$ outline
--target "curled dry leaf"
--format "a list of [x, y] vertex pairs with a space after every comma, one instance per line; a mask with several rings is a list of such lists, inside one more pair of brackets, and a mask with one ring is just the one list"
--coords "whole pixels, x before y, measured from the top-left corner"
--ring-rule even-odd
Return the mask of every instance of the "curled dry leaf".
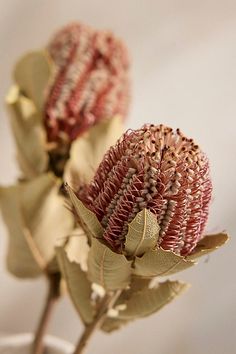
[[80, 265], [81, 269], [86, 272], [88, 269], [87, 262], [88, 264], [88, 256], [89, 250], [88, 239], [86, 235], [84, 233], [82, 229], [77, 228], [69, 235], [66, 243], [64, 247], [65, 251], [70, 262], [74, 262]]
[[200, 257], [208, 254], [214, 251], [223, 245], [228, 241], [229, 237], [226, 233], [220, 233], [218, 234], [208, 235], [201, 239], [198, 244], [196, 248], [194, 250], [187, 258], [189, 260], [194, 260]]
[[157, 243], [159, 230], [160, 229], [155, 215], [148, 210], [144, 209], [138, 213], [133, 220], [128, 226], [128, 232], [126, 236], [125, 246], [125, 250], [128, 256], [138, 256], [143, 254], [150, 249], [155, 247]]
[[92, 322], [94, 314], [94, 309], [91, 302], [91, 297], [92, 293], [91, 284], [87, 279], [87, 275], [81, 268], [79, 264], [75, 262], [71, 262], [68, 258], [66, 250], [61, 247], [57, 247], [56, 250], [58, 262], [63, 276], [65, 280], [68, 291], [71, 299], [74, 305], [82, 320], [86, 325]]
[[130, 283], [131, 273], [131, 262], [127, 260], [124, 255], [115, 253], [109, 248], [97, 239], [93, 238], [91, 248], [89, 253], [88, 262], [88, 276], [90, 281], [97, 284], [101, 285], [104, 289], [109, 290], [123, 289]]
[[194, 261], [185, 259], [183, 256], [180, 256], [170, 251], [163, 250], [162, 248], [159, 248], [155, 250], [150, 250], [141, 257], [136, 257], [134, 264], [134, 274], [140, 276], [149, 277], [164, 276], [173, 274], [186, 269], [194, 265]]
[[73, 228], [74, 224], [73, 218], [71, 214], [65, 207], [64, 202], [64, 198], [58, 194], [59, 186], [58, 181], [50, 174], [44, 174], [29, 182], [24, 182], [14, 186], [0, 189], [0, 201], [3, 218], [8, 230], [9, 240], [7, 259], [7, 263], [9, 271], [16, 276], [24, 278], [29, 277], [35, 277], [39, 275], [44, 271], [48, 272], [55, 271], [55, 262], [53, 262], [55, 255], [55, 246], [57, 238], [63, 237], [69, 234]]
[[71, 185], [78, 187], [79, 182], [85, 183], [89, 183], [93, 177], [95, 172], [99, 165], [105, 153], [117, 140], [123, 132], [123, 125], [121, 117], [117, 115], [113, 118], [104, 122], [98, 124], [93, 127], [87, 132], [73, 142], [71, 147], [70, 158], [65, 168], [64, 180]]
[[6, 98], [7, 109], [9, 113], [12, 130], [15, 138], [17, 153], [17, 158], [21, 169], [25, 177], [29, 179], [33, 178], [46, 171], [48, 164], [48, 156], [45, 149], [46, 136], [39, 115], [32, 102], [27, 98], [20, 94], [19, 87], [13, 86], [10, 90]]

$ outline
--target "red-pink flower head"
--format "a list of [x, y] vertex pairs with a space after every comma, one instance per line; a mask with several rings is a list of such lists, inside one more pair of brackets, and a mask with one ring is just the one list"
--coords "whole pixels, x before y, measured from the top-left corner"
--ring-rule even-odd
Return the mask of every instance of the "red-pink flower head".
[[97, 31], [85, 25], [78, 23], [74, 23], [67, 26], [58, 32], [49, 44], [48, 49], [50, 55], [55, 65], [55, 71], [48, 90], [48, 94], [45, 111], [45, 122], [48, 134], [48, 141], [57, 141], [62, 139], [73, 140], [91, 126], [105, 119], [111, 118], [118, 113], [124, 118], [127, 113], [129, 102], [129, 63], [127, 50], [122, 41], [116, 38], [111, 32], [105, 31]]
[[212, 189], [212, 185], [209, 173], [209, 163], [207, 157], [193, 141], [185, 137], [178, 128], [175, 132], [171, 128], [160, 125], [146, 125], [135, 131], [127, 131], [114, 147], [109, 149], [99, 167], [91, 184], [79, 194], [80, 199], [86, 204], [89, 209], [95, 213], [105, 229], [103, 236], [115, 251], [122, 252], [129, 224], [140, 210], [146, 208], [156, 215], [160, 228], [160, 232], [156, 245], [184, 256], [190, 254], [201, 238], [207, 219]]

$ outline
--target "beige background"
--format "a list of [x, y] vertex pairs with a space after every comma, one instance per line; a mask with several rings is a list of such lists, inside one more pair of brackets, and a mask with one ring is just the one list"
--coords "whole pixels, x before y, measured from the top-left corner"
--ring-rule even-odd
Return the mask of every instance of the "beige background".
[[[176, 127], [180, 126], [185, 133], [195, 138], [210, 157], [214, 187], [214, 198], [209, 221], [208, 230], [213, 231], [227, 229], [233, 236], [229, 244], [196, 267], [183, 273], [178, 277], [192, 283], [192, 288], [184, 295], [159, 313], [147, 319], [141, 320], [110, 336], [99, 334], [95, 337], [87, 353], [94, 354], [133, 354], [232, 354], [236, 353], [236, 286], [235, 282], [236, 254], [235, 176], [236, 130], [236, 0], [176, 0], [160, 1], [116, 0], [87, 1], [75, 0], [0, 0], [0, 97], [2, 101], [11, 81], [10, 76], [11, 69], [17, 57], [29, 49], [43, 46], [52, 32], [60, 26], [72, 20], [80, 20], [100, 28], [110, 28], [125, 39], [130, 49], [133, 60], [133, 103], [127, 127], [138, 127], [145, 122], [165, 123]], [[1, 222], [0, 239], [0, 331], [13, 332], [31, 331], [35, 326], [45, 292], [45, 284], [43, 280], [21, 282], [7, 274], [4, 268], [4, 257], [6, 249], [6, 232]], [[0, 163], [1, 168], [0, 184], [12, 183], [18, 174], [14, 159], [14, 149], [5, 112], [2, 105], [0, 125], [0, 142], [1, 146]], [[74, 342], [82, 328], [69, 299], [63, 299], [59, 305], [51, 325], [50, 332]]]

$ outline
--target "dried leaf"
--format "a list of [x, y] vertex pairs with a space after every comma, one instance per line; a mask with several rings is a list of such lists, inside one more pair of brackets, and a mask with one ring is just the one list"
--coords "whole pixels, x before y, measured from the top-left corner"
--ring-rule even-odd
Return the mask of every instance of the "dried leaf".
[[85, 272], [81, 269], [80, 265], [74, 262], [70, 262], [67, 256], [66, 252], [61, 246], [56, 249], [59, 264], [61, 271], [66, 282], [67, 287], [72, 301], [82, 320], [86, 325], [92, 322], [94, 314], [94, 309], [91, 303], [91, 295], [92, 293], [91, 284], [88, 280]]
[[123, 292], [118, 301], [119, 304], [123, 304], [125, 308], [124, 310], [120, 310], [116, 318], [107, 318], [104, 323], [101, 329], [105, 332], [109, 333], [116, 330], [134, 320], [140, 318], [148, 316], [158, 311], [167, 304], [172, 301], [175, 297], [179, 295], [188, 288], [188, 284], [184, 284], [177, 281], [167, 281], [163, 283], [159, 283], [157, 287], [153, 288], [149, 288], [147, 285], [140, 287], [140, 289], [134, 287], [129, 290]]
[[53, 65], [46, 51], [35, 51], [27, 54], [20, 59], [16, 65], [14, 72], [14, 77], [15, 81], [20, 88], [21, 92], [23, 92], [27, 97], [33, 101], [39, 112], [42, 112], [44, 105], [45, 97], [45, 90], [50, 78], [53, 69]]
[[106, 121], [96, 125], [83, 135], [75, 140], [71, 148], [70, 154], [70, 158], [66, 166], [65, 171], [64, 180], [71, 185], [76, 185], [77, 188], [79, 182], [85, 183], [89, 183], [93, 177], [96, 170], [102, 160], [105, 153], [109, 148], [111, 146], [116, 143], [117, 139], [122, 135], [123, 131], [123, 127], [122, 120], [120, 116], [115, 116], [115, 117]]
[[[149, 287], [151, 280], [149, 279], [142, 278], [140, 277], [132, 276], [131, 280], [130, 287], [128, 290], [124, 290], [121, 294], [116, 303], [114, 307], [115, 309], [119, 309], [121, 304], [121, 306], [126, 306], [126, 302], [133, 296], [133, 294], [138, 292], [144, 289]], [[105, 332], [109, 333], [119, 329], [124, 326], [128, 324], [131, 320], [120, 319], [119, 316], [119, 311], [118, 313], [118, 317], [110, 318], [112, 317], [107, 317], [102, 326], [101, 329]]]
[[125, 249], [128, 255], [133, 256], [137, 256], [141, 255], [150, 249], [156, 246], [158, 238], [159, 231], [160, 229], [155, 215], [148, 210], [144, 209], [138, 213], [131, 223], [128, 226], [128, 232], [126, 236]]
[[7, 257], [6, 261], [9, 272], [16, 276], [21, 278], [36, 277], [41, 275], [42, 271], [40, 261], [37, 262], [35, 256], [32, 252], [31, 249], [26, 240], [22, 223], [21, 216], [18, 211], [19, 204], [14, 191], [8, 190], [4, 191], [1, 187], [0, 192], [0, 198], [1, 208], [3, 219], [8, 229], [9, 237], [8, 244]]
[[130, 280], [131, 272], [131, 262], [127, 260], [125, 256], [114, 252], [109, 248], [98, 240], [96, 239], [92, 239], [92, 245], [89, 253], [88, 262], [88, 276], [91, 282], [97, 283], [107, 290], [112, 290], [125, 288], [129, 284]]
[[58, 195], [59, 186], [57, 180], [50, 174], [45, 174], [31, 181], [18, 184], [14, 186], [0, 189], [0, 203], [4, 221], [8, 229], [9, 239], [7, 262], [8, 268], [10, 272], [19, 277], [33, 277], [37, 276], [44, 271], [55, 271], [55, 264], [53, 261], [55, 254], [54, 248], [57, 238], [66, 236], [72, 229], [74, 224], [72, 214], [64, 207], [64, 198]]
[[85, 228], [87, 232], [88, 232], [90, 237], [92, 236], [96, 238], [98, 238], [102, 237], [104, 231], [102, 227], [95, 214], [84, 206], [84, 205], [77, 197], [71, 188], [67, 185], [66, 186], [68, 193], [71, 201], [80, 220], [86, 226]]
[[10, 90], [6, 100], [7, 108], [9, 113], [11, 125], [15, 140], [17, 151], [17, 158], [21, 169], [25, 177], [29, 179], [34, 177], [46, 171], [48, 164], [48, 155], [45, 148], [46, 135], [44, 129], [37, 113], [31, 101], [19, 93], [19, 87], [13, 86]]
[[141, 276], [147, 277], [164, 276], [168, 275], [173, 274], [186, 269], [196, 264], [192, 260], [187, 260], [183, 257], [176, 254], [170, 251], [163, 250], [162, 248], [159, 248], [155, 250], [150, 250], [141, 257], [136, 257], [134, 265], [134, 274]]
[[142, 278], [138, 276], [133, 275], [131, 279], [130, 287], [131, 288], [123, 292], [123, 294], [125, 297], [125, 298], [129, 297], [130, 293], [136, 292], [149, 287], [152, 280], [149, 278]]
[[81, 269], [86, 272], [88, 269], [87, 262], [88, 264], [88, 257], [89, 249], [88, 240], [82, 229], [76, 229], [68, 236], [68, 240], [64, 248], [67, 255], [68, 259], [70, 262], [74, 262], [80, 265]]
[[154, 288], [145, 288], [140, 291], [134, 292], [130, 298], [125, 302], [126, 308], [124, 311], [120, 311], [118, 317], [119, 320], [132, 320], [148, 316], [158, 311], [173, 300], [177, 296], [179, 295], [188, 288], [187, 284], [176, 281], [171, 281], [167, 280], [167, 281], [158, 284], [158, 286]]
[[226, 233], [220, 233], [218, 234], [208, 235], [206, 236], [198, 242], [197, 246], [194, 250], [192, 254], [191, 254], [186, 258], [189, 260], [194, 260], [202, 256], [209, 254], [223, 245], [228, 241], [229, 237]]

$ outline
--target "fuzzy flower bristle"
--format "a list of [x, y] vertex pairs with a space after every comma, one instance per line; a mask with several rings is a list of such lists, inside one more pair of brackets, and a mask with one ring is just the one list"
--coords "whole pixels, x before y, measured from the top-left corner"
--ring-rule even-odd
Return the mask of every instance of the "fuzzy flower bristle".
[[165, 126], [144, 125], [141, 129], [134, 131], [127, 131], [115, 145], [109, 149], [99, 167], [91, 184], [79, 192], [78, 195], [91, 211], [95, 213], [105, 229], [104, 237], [115, 251], [122, 252], [129, 224], [138, 212], [146, 208], [156, 215], [160, 228], [160, 232], [156, 245], [184, 256], [191, 253], [202, 236], [207, 219], [212, 190], [212, 185], [209, 173], [209, 163], [207, 157], [193, 141], [185, 137], [179, 129], [175, 130]]
[[110, 32], [106, 31], [97, 31], [85, 25], [78, 23], [74, 23], [67, 26], [58, 32], [49, 44], [48, 49], [50, 55], [55, 65], [55, 71], [50, 83], [48, 90], [45, 109], [45, 124], [47, 129], [49, 141], [67, 140], [72, 141], [91, 126], [102, 120], [111, 118], [118, 113], [124, 118], [127, 113], [129, 102], [129, 63], [127, 50], [123, 43]]

